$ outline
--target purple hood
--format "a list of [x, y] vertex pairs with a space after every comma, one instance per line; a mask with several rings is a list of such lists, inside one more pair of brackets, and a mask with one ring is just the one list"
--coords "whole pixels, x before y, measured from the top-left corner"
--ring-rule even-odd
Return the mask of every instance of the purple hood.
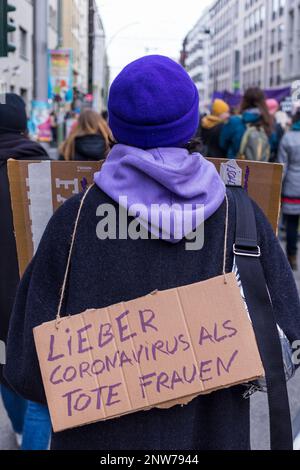
[[[176, 148], [159, 148], [148, 150], [143, 150], [125, 145], [117, 144], [112, 149], [100, 172], [95, 173], [94, 178], [96, 185], [114, 200], [127, 209], [130, 215], [137, 217], [142, 226], [146, 227], [154, 236], [174, 243], [186, 236], [201, 223], [212, 215], [220, 206], [224, 200], [225, 194], [225, 186], [213, 164], [209, 162], [198, 153], [189, 154], [186, 149]], [[161, 205], [165, 204], [163, 211], [172, 219], [167, 234], [161, 215], [157, 218], [151, 215], [151, 224], [148, 216], [155, 205]], [[136, 205], [143, 205], [148, 214], [144, 214], [142, 209]]]

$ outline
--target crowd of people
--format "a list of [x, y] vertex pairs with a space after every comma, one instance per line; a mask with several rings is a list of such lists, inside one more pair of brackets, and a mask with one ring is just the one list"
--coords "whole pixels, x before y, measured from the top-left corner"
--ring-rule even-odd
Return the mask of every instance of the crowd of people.
[[284, 167], [284, 171], [282, 195], [282, 225], [286, 233], [286, 248], [288, 259], [293, 270], [297, 270], [297, 255], [298, 233], [300, 209], [300, 111], [296, 109], [290, 117], [280, 109], [280, 104], [274, 99], [266, 99], [262, 90], [258, 88], [249, 88], [244, 95], [240, 107], [234, 110], [230, 109], [229, 105], [220, 99], [216, 99], [212, 104], [211, 114], [202, 117], [197, 135], [202, 143], [202, 154], [207, 157], [220, 157], [234, 159], [243, 159], [255, 161], [282, 163]]
[[[204, 158], [188, 150], [188, 144], [195, 136], [201, 139], [203, 156], [278, 162], [284, 164], [282, 207], [287, 233], [287, 256], [294, 270], [297, 266], [297, 243], [300, 206], [300, 112], [295, 113], [287, 130], [276, 117], [280, 105], [274, 100], [266, 100], [260, 88], [246, 90], [239, 111], [233, 114], [226, 102], [218, 99], [212, 103], [211, 114], [201, 118], [199, 129], [199, 100], [193, 83], [180, 66], [169, 59], [158, 56], [149, 56], [136, 61], [125, 69], [112, 85], [109, 103], [109, 127], [104, 117], [91, 109], [84, 109], [67, 138], [59, 149], [59, 159], [67, 161], [108, 159], [112, 169], [108, 189], [103, 176], [96, 179], [78, 236], [81, 249], [76, 251], [72, 267], [66, 312], [80, 312], [86, 308], [110, 305], [126, 298], [135, 298], [158, 288], [165, 289], [217, 276], [221, 267], [225, 209], [225, 188], [216, 172]], [[4, 405], [22, 449], [47, 449], [49, 444], [51, 428], [36, 357], [33, 351], [32, 327], [48, 319], [40, 299], [53, 317], [56, 308], [80, 194], [62, 206], [50, 222], [37, 253], [19, 285], [18, 267], [7, 173], [8, 158], [34, 160], [48, 159], [47, 152], [40, 144], [30, 141], [27, 135], [25, 106], [21, 98], [13, 94], [6, 94], [6, 103], [0, 106], [0, 211], [1, 215], [0, 262], [0, 307], [1, 337], [6, 339], [10, 322], [7, 363], [4, 376], [1, 368], [1, 392]], [[107, 422], [52, 435], [52, 449], [108, 448], [117, 442], [125, 450], [137, 445], [141, 448], [242, 448], [249, 448], [249, 408], [236, 386], [193, 401], [189, 405], [168, 410], [153, 410]], [[97, 244], [94, 235], [87, 232], [98, 203], [116, 200], [121, 185], [124, 193], [134, 190], [135, 201], [147, 199], [146, 188], [155, 195], [165, 195], [180, 201], [208, 202], [212, 208], [206, 222], [206, 245], [199, 255], [185, 251], [183, 241], [168, 243], [162, 240], [117, 241], [111, 245], [107, 242]], [[262, 213], [255, 209], [262, 246], [270, 244], [269, 257], [264, 254], [263, 261], [276, 314], [282, 327], [289, 333], [290, 338], [299, 337], [298, 298], [292, 275], [278, 243]], [[229, 211], [229, 227], [234, 226], [234, 213]], [[128, 272], [128, 260], [134, 260], [134, 269]], [[147, 105], [142, 110], [139, 105], [147, 98]], [[232, 255], [226, 268], [231, 269]], [[285, 298], [290, 298], [290, 305], [285, 305]], [[123, 177], [114, 181], [115, 173]], [[147, 186], [142, 182], [147, 174]]]

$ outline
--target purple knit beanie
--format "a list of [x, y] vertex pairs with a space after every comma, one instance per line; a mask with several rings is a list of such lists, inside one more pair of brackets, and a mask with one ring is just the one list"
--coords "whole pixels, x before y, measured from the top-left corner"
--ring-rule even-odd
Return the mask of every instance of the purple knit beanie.
[[109, 118], [109, 123], [115, 139], [119, 143], [144, 149], [160, 147], [173, 147], [185, 145], [195, 134], [199, 124], [199, 95], [195, 85], [183, 67], [167, 57], [158, 55], [150, 55], [141, 58], [131, 63], [124, 68], [111, 85], [108, 104]]

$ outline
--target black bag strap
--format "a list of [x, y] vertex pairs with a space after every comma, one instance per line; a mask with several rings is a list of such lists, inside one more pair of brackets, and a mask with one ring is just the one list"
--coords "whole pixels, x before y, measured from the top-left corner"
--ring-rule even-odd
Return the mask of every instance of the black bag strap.
[[233, 250], [236, 259], [236, 263], [242, 284], [246, 301], [253, 326], [260, 354], [265, 372], [268, 396], [271, 450], [293, 450], [293, 439], [289, 404], [280, 339], [278, 333], [276, 321], [260, 258], [261, 252], [258, 242], [255, 215], [252, 203], [245, 190], [241, 187], [231, 187], [230, 190], [234, 197], [236, 210], [236, 227], [235, 242]]

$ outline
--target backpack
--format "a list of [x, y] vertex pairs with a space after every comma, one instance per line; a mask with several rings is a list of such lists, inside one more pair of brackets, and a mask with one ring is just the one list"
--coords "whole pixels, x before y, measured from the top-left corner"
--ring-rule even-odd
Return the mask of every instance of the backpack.
[[265, 162], [269, 161], [270, 155], [270, 146], [268, 137], [263, 127], [259, 126], [260, 127], [248, 125], [242, 139], [238, 158], [248, 160]]

